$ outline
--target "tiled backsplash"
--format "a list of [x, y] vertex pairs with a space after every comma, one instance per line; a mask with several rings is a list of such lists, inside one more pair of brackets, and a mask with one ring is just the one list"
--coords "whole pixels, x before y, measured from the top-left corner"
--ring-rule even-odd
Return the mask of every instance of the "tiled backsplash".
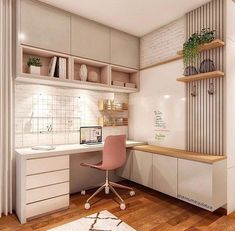
[[[100, 114], [98, 107], [98, 100], [103, 99], [113, 99], [120, 102], [128, 102], [128, 95], [126, 94], [84, 90], [76, 89], [69, 89], [46, 86], [26, 84], [28, 85], [17, 84], [15, 94], [15, 145], [17, 148], [22, 147], [28, 147], [38, 145], [68, 144], [79, 143], [80, 134], [79, 132], [80, 126], [97, 125]], [[114, 134], [124, 134], [128, 135], [128, 127], [105, 127], [103, 130], [103, 137]]]

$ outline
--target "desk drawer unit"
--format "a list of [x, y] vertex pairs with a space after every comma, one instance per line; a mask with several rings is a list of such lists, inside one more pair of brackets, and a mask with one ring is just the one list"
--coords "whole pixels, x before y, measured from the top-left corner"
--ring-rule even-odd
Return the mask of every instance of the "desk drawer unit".
[[17, 186], [17, 196], [20, 196], [20, 199], [16, 199], [21, 203], [17, 203], [18, 216], [20, 219], [21, 223], [25, 223], [27, 219], [40, 216], [47, 213], [66, 208], [69, 206], [69, 162], [69, 155], [62, 156], [54, 156], [42, 158], [28, 159], [24, 159], [20, 160], [20, 167], [18, 168], [17, 177], [18, 177], [17, 182], [21, 184]]
[[47, 172], [55, 171], [69, 168], [69, 156], [58, 156], [54, 157], [51, 157], [35, 159], [30, 159], [26, 161], [26, 175], [30, 175], [42, 173]]
[[51, 172], [43, 173], [34, 175], [26, 176], [26, 189], [32, 189], [49, 185], [61, 183], [70, 181], [69, 180], [69, 169], [65, 169], [67, 170], [62, 170]]
[[27, 218], [32, 218], [36, 216], [39, 216], [43, 214], [62, 209], [63, 208], [67, 208], [69, 203], [69, 195], [62, 195], [64, 196], [57, 197], [50, 199], [45, 200], [35, 203], [33, 203], [26, 205], [26, 210], [25, 214]]
[[70, 183], [66, 182], [64, 183], [63, 183], [47, 186], [33, 189], [29, 190], [26, 191], [26, 204], [36, 202], [47, 199], [63, 195], [69, 194], [69, 184]]

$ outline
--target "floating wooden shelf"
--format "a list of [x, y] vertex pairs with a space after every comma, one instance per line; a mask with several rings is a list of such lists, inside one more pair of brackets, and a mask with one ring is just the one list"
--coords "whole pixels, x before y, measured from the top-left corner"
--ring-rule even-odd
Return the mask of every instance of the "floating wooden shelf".
[[196, 81], [200, 80], [213, 78], [222, 77], [224, 76], [224, 72], [218, 71], [214, 71], [212, 72], [202, 73], [200, 74], [188, 76], [182, 77], [181, 78], [177, 78], [177, 81], [183, 82], [187, 82]]
[[[199, 46], [199, 52], [203, 52], [204, 51], [213, 49], [223, 47], [225, 43], [221, 40], [217, 39], [213, 40], [212, 42], [204, 44]], [[177, 54], [182, 56], [183, 55], [183, 51], [178, 51]]]
[[103, 110], [98, 110], [101, 112], [124, 112], [128, 110], [118, 109], [105, 109]]

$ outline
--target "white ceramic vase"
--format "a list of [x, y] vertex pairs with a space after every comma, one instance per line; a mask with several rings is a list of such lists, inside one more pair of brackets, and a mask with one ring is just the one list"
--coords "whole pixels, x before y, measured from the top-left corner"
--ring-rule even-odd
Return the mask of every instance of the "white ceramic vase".
[[87, 81], [87, 79], [88, 73], [87, 68], [85, 64], [82, 64], [80, 68], [79, 76], [80, 76], [81, 81]]
[[29, 73], [31, 74], [40, 75], [40, 66], [32, 66], [32, 64], [29, 68]]

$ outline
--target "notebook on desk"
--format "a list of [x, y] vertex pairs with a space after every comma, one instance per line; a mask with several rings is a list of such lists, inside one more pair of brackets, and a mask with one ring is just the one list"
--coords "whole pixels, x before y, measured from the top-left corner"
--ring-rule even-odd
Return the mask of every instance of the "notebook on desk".
[[102, 144], [102, 127], [100, 126], [87, 126], [85, 127], [80, 127], [80, 144], [93, 145]]

